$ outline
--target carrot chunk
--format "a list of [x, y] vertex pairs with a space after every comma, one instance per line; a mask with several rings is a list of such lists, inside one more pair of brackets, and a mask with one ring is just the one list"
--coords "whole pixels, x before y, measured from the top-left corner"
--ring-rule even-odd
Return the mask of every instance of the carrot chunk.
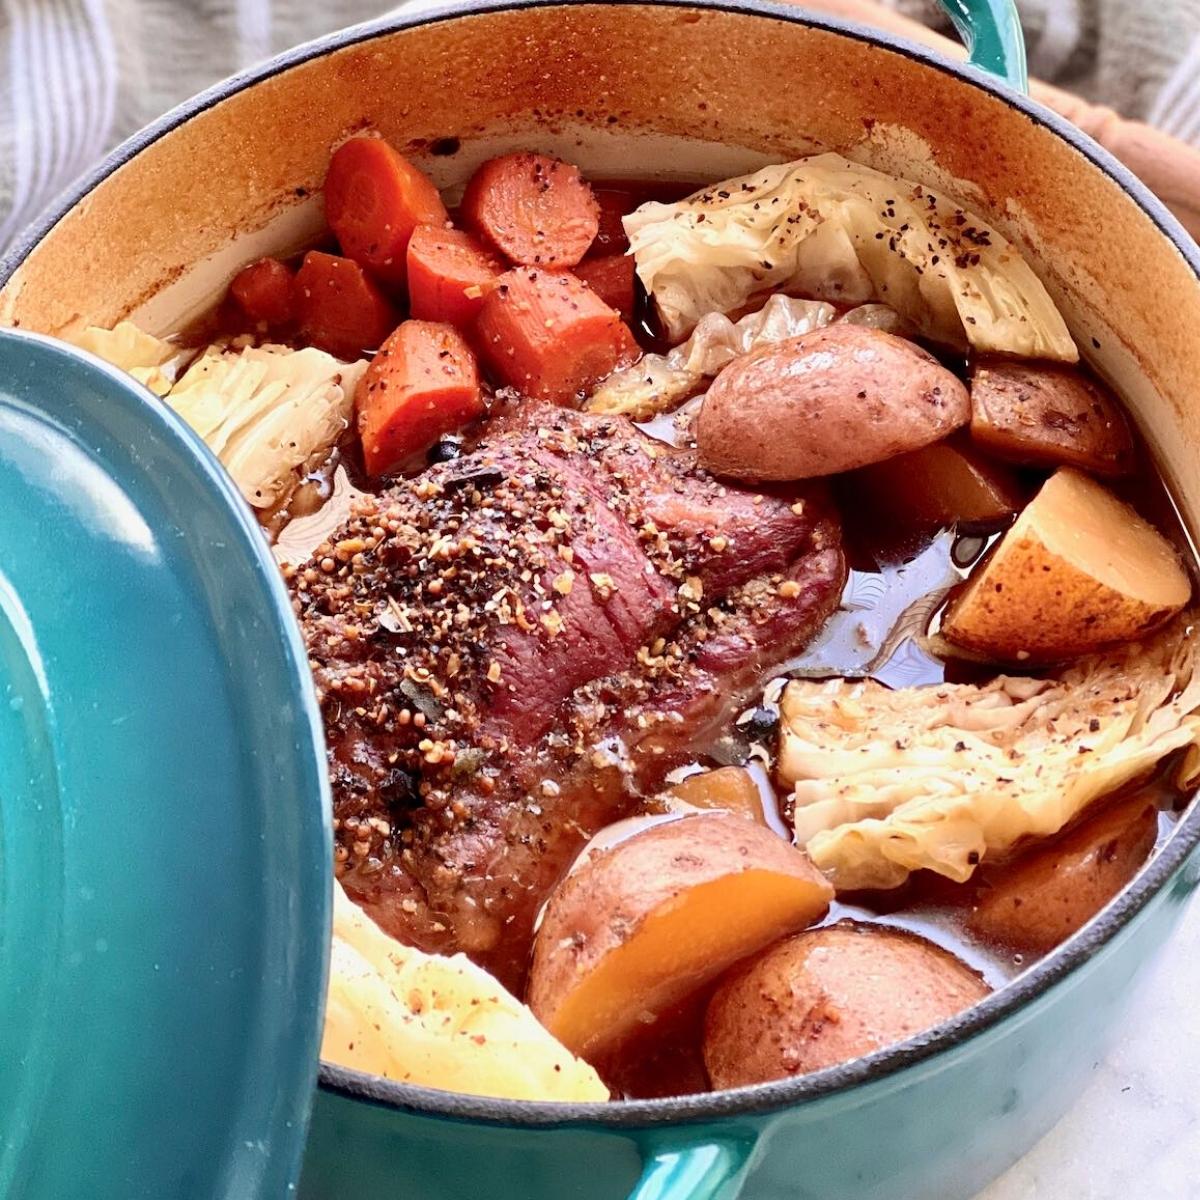
[[388, 143], [377, 137], [362, 136], [347, 141], [334, 152], [325, 181], [324, 194], [327, 219], [345, 255], [390, 282], [404, 282], [407, 245], [417, 224], [445, 224], [449, 216], [434, 184]]
[[573, 269], [573, 273], [584, 282], [610, 307], [618, 311], [624, 320], [629, 321], [633, 319], [635, 299], [635, 264], [632, 255], [615, 254], [606, 256], [586, 259]]
[[501, 276], [484, 301], [476, 327], [481, 353], [498, 378], [529, 396], [566, 405], [617, 367], [635, 360], [639, 352], [635, 339], [618, 314], [573, 274], [517, 268]]
[[466, 225], [515, 264], [530, 266], [569, 267], [579, 263], [597, 234], [600, 209], [590, 187], [581, 177], [578, 168], [551, 157], [521, 151], [485, 162], [472, 177], [463, 196], [460, 213]]
[[293, 320], [295, 312], [294, 276], [292, 271], [280, 261], [270, 258], [263, 258], [245, 267], [235, 276], [230, 285], [230, 293], [249, 319], [272, 326], [284, 325]]
[[415, 230], [408, 246], [407, 267], [410, 308], [413, 318], [447, 322], [460, 328], [468, 327], [479, 313], [485, 295], [504, 268], [480, 242], [469, 234], [440, 226], [422, 225]]
[[357, 263], [352, 260], [316, 251], [307, 253], [295, 280], [296, 309], [302, 336], [308, 343], [342, 358], [353, 359], [380, 346], [397, 323], [398, 316], [388, 299]]
[[375, 477], [394, 469], [436, 441], [439, 436], [468, 424], [485, 411], [475, 357], [459, 332], [448, 324], [409, 319], [400, 325], [379, 350], [360, 382], [354, 399], [366, 470]]

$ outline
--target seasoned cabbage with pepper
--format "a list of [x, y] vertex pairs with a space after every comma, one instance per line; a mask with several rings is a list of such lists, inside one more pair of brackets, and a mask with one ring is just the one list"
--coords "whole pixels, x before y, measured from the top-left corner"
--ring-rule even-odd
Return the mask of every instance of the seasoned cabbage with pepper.
[[1055, 677], [999, 676], [984, 685], [954, 684], [893, 690], [871, 680], [792, 681], [783, 693], [779, 775], [792, 788], [796, 839], [840, 889], [896, 887], [915, 870], [925, 868], [962, 883], [982, 861], [1008, 852], [1023, 839], [1055, 835], [1093, 801], [1151, 773], [1168, 755], [1188, 751], [1176, 774], [1180, 787], [1192, 783], [1200, 766], [1195, 750], [1200, 737], [1200, 677], [1194, 614], [1180, 619], [1150, 640], [1086, 658]]
[[847, 304], [885, 301], [933, 341], [972, 349], [1075, 362], [1079, 352], [1052, 298], [1015, 246], [983, 219], [938, 192], [829, 153], [765, 168], [756, 173], [715, 184], [675, 204], [648, 203], [624, 219], [639, 275], [672, 339], [684, 338], [708, 312], [732, 313], [758, 294], [780, 291]]

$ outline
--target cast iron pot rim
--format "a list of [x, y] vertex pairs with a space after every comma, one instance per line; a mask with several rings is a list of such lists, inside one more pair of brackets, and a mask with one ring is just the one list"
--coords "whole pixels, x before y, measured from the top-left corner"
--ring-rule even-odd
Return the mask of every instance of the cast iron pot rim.
[[[1018, 978], [953, 1019], [914, 1038], [846, 1063], [796, 1078], [731, 1090], [652, 1100], [577, 1103], [503, 1100], [399, 1083], [321, 1061], [319, 1089], [350, 1099], [414, 1114], [511, 1127], [538, 1128], [586, 1124], [617, 1128], [657, 1126], [768, 1113], [882, 1080], [962, 1044], [1019, 1011], [1065, 979], [1124, 928], [1165, 887], [1200, 842], [1200, 806], [1193, 802], [1154, 859], [1126, 890], [1083, 929]], [[296, 66], [356, 44], [404, 30], [460, 18], [532, 8], [622, 4], [700, 9], [792, 22], [871, 44], [947, 74], [990, 94], [1064, 140], [1123, 189], [1182, 256], [1200, 281], [1200, 250], [1157, 198], [1124, 166], [1069, 122], [968, 64], [954, 62], [896, 36], [766, 0], [475, 0], [467, 5], [446, 6], [358, 25], [300, 46], [199, 93], [125, 141], [63, 195], [18, 240], [0, 262], [0, 288], [63, 216], [107, 177], [167, 133], [234, 94]]]

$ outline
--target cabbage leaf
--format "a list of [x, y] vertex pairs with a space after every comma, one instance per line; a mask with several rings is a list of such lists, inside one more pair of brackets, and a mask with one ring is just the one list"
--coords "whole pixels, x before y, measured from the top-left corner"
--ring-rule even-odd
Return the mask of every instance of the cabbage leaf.
[[638, 362], [607, 377], [584, 406], [587, 411], [608, 414], [621, 414], [643, 420], [673, 407], [697, 391], [706, 379], [713, 377], [732, 360], [759, 347], [795, 337], [834, 322], [837, 310], [827, 303], [774, 295], [759, 309], [735, 321], [715, 311], [701, 318], [688, 340], [664, 355], [645, 354]]
[[235, 343], [213, 345], [192, 364], [165, 399], [212, 448], [251, 505], [265, 510], [279, 502], [298, 481], [298, 472], [333, 446], [351, 421], [355, 388], [367, 365], [365, 361], [347, 364], [315, 348], [295, 350], [273, 345], [257, 347]]
[[321, 1058], [397, 1081], [480, 1095], [529, 1100], [604, 1101], [609, 1093], [592, 1067], [569, 1052], [537, 1021], [531, 1010], [463, 954], [447, 957], [425, 953], [390, 938], [348, 898], [339, 882], [335, 884], [332, 952]]
[[791, 681], [783, 692], [779, 773], [794, 791], [796, 839], [840, 889], [895, 887], [923, 867], [963, 883], [979, 861], [1003, 855], [1023, 838], [1049, 836], [1061, 830], [1092, 801], [1149, 774], [1167, 755], [1187, 750], [1178, 768], [1181, 785], [1196, 777], [1200, 731], [1200, 681], [1193, 616], [1183, 616], [1150, 639], [1080, 660], [1055, 677], [1001, 676], [984, 685], [960, 684], [891, 690], [871, 680]]
[[711, 186], [676, 204], [646, 203], [623, 219], [639, 274], [672, 340], [684, 339], [707, 313], [732, 313], [760, 292], [783, 291], [844, 304], [884, 302], [912, 322], [924, 337], [952, 346], [1073, 362], [1079, 353], [1053, 300], [1016, 248], [990, 225], [940, 193], [828, 153], [774, 166]]
[[194, 351], [146, 333], [129, 321], [121, 321], [112, 330], [91, 326], [68, 339], [74, 344], [126, 372], [157, 395], [164, 396], [174, 384], [178, 370], [193, 356]]

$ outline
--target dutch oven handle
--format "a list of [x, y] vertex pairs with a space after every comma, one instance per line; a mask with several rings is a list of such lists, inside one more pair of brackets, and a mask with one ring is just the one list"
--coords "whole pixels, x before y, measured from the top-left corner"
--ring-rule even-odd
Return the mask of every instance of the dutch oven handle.
[[735, 1136], [725, 1138], [717, 1137], [671, 1149], [663, 1141], [647, 1152], [643, 1173], [628, 1200], [737, 1200], [757, 1141], [753, 1135]]
[[970, 64], [1001, 79], [1014, 89], [1023, 93], [1029, 91], [1024, 41], [1015, 0], [939, 0], [968, 49]]

